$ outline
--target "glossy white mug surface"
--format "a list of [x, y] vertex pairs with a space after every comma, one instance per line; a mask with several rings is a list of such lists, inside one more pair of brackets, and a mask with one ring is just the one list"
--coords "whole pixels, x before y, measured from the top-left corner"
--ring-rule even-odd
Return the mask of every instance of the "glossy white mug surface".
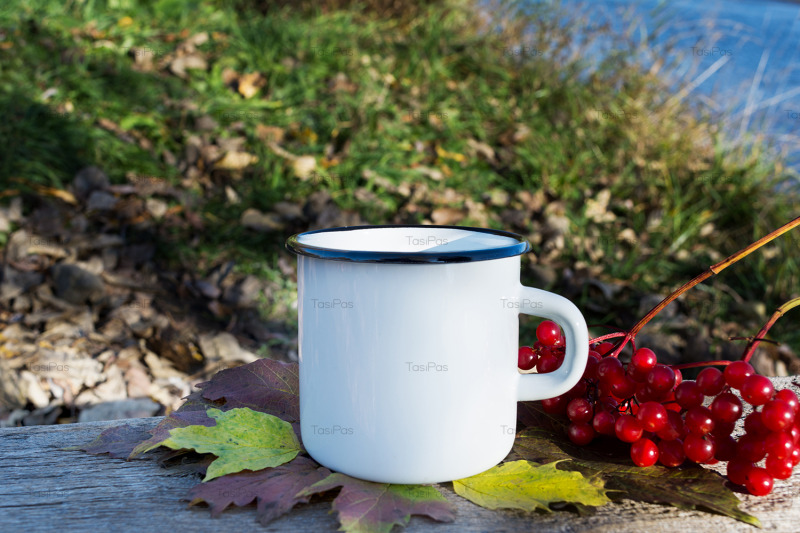
[[[287, 248], [298, 254], [298, 289], [301, 435], [305, 448], [317, 462], [336, 471], [369, 481], [410, 484], [443, 482], [475, 475], [501, 462], [512, 448], [516, 429], [517, 401], [537, 400], [561, 395], [576, 384], [585, 368], [588, 352], [588, 331], [582, 314], [572, 303], [559, 295], [520, 285], [520, 255], [531, 248], [519, 235], [494, 230], [443, 226], [362, 226], [313, 231], [296, 235], [287, 240]], [[567, 349], [562, 367], [550, 374], [521, 374], [517, 368], [519, 313], [554, 319], [564, 330]]]

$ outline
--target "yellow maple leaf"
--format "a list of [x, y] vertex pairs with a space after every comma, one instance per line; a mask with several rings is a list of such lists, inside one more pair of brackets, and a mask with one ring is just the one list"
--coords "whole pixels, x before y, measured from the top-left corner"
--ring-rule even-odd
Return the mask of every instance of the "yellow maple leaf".
[[454, 160], [458, 162], [462, 162], [466, 160], [466, 156], [462, 154], [453, 152], [449, 152], [437, 145], [435, 148], [437, 155], [441, 158]]

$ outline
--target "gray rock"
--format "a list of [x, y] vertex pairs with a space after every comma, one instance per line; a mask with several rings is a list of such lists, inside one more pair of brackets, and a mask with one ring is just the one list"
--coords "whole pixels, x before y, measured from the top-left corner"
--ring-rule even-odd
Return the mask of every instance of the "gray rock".
[[79, 423], [109, 420], [118, 420], [130, 418], [138, 418], [154, 416], [161, 409], [161, 405], [147, 398], [137, 398], [124, 400], [105, 402], [89, 406], [81, 411], [78, 418]]
[[10, 266], [6, 265], [3, 269], [2, 283], [0, 285], [0, 301], [5, 301], [19, 296], [26, 292], [31, 288], [36, 286], [42, 283], [43, 279], [42, 275], [36, 272], [24, 271], [20, 271]]
[[58, 298], [77, 305], [83, 304], [88, 300], [94, 303], [101, 299], [105, 294], [105, 285], [101, 277], [83, 269], [76, 265], [71, 264], [60, 263], [52, 267], [51, 271], [53, 276], [55, 292]]
[[93, 191], [107, 188], [110, 184], [109, 178], [102, 170], [95, 166], [89, 166], [79, 171], [76, 175], [73, 182], [73, 190], [76, 196], [82, 200], [86, 200]]
[[93, 191], [88, 199], [86, 209], [88, 212], [97, 211], [108, 211], [113, 210], [117, 203], [117, 198], [113, 195], [104, 191]]
[[22, 422], [24, 426], [47, 425], [55, 424], [62, 411], [62, 407], [59, 405], [50, 405], [52, 406], [43, 407], [35, 410], [24, 416]]
[[0, 428], [7, 427], [15, 427], [19, 425], [23, 425], [23, 422], [26, 416], [30, 415], [30, 411], [22, 409], [15, 409], [4, 419], [0, 419]]
[[255, 302], [262, 289], [261, 283], [257, 277], [252, 275], [248, 275], [238, 283], [226, 289], [223, 298], [225, 302], [240, 308], [248, 307], [252, 306]]
[[199, 280], [194, 283], [194, 287], [205, 297], [211, 299], [216, 299], [220, 297], [221, 292], [219, 288], [214, 284], [204, 280]]
[[327, 191], [321, 190], [320, 191], [316, 191], [310, 195], [302, 210], [305, 216], [310, 219], [316, 219], [327, 205], [332, 200], [330, 195]]

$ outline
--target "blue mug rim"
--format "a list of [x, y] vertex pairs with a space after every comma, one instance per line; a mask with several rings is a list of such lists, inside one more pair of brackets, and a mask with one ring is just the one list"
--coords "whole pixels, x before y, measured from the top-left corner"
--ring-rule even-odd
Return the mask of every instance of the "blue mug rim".
[[[366, 225], [335, 227], [309, 231], [296, 234], [288, 238], [285, 245], [290, 252], [318, 259], [353, 262], [411, 264], [431, 264], [461, 263], [499, 259], [521, 255], [531, 250], [531, 246], [521, 235], [507, 231], [476, 227], [447, 225], [421, 225], [400, 224], [396, 225]], [[384, 228], [415, 228], [438, 229], [456, 229], [511, 238], [518, 242], [494, 248], [435, 253], [427, 252], [407, 252], [343, 250], [310, 245], [301, 243], [299, 239], [304, 236], [321, 233]]]

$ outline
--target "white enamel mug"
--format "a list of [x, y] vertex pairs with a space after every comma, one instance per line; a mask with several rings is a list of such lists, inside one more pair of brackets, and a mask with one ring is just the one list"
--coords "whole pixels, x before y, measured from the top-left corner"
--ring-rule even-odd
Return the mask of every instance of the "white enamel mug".
[[[584, 371], [588, 354], [588, 330], [582, 314], [570, 301], [556, 294], [520, 285], [520, 255], [530, 250], [529, 244], [517, 234], [487, 229], [446, 226], [362, 226], [326, 229], [298, 234], [288, 239], [287, 248], [298, 255], [299, 363], [301, 436], [306, 450], [317, 462], [333, 470], [369, 481], [408, 484], [443, 482], [475, 475], [501, 462], [513, 447], [518, 402], [557, 397], [575, 385]], [[565, 360], [560, 369], [548, 374], [521, 374], [517, 368], [519, 313], [552, 319], [563, 328], [566, 338]]]

